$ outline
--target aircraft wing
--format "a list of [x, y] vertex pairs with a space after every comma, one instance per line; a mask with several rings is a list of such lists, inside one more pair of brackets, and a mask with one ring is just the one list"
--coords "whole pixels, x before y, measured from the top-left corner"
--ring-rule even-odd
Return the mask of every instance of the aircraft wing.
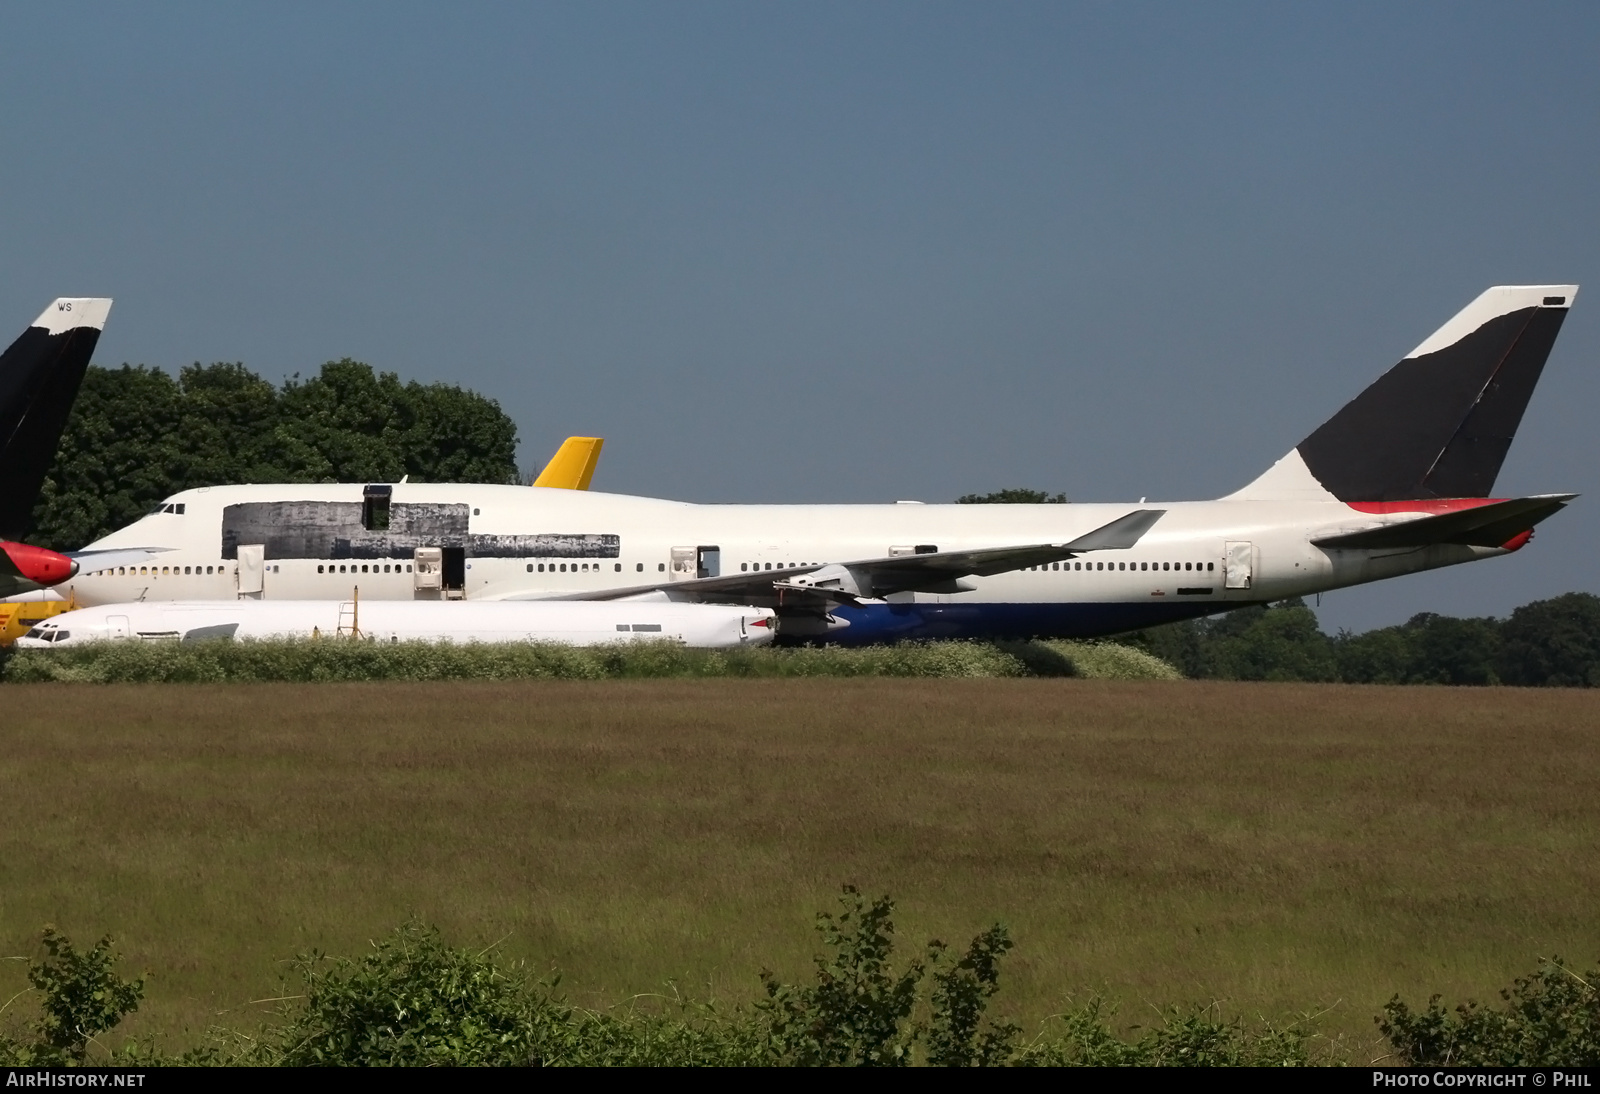
[[[956, 551], [887, 556], [846, 562], [677, 581], [558, 596], [547, 599], [610, 600], [649, 596], [768, 606], [825, 608], [827, 604], [881, 598], [897, 592], [966, 592], [959, 579], [969, 576], [986, 576], [1066, 560], [1088, 551], [1130, 549], [1165, 514], [1165, 510], [1138, 509], [1067, 543], [1019, 545]], [[545, 597], [530, 593], [528, 599]]]
[[119, 567], [136, 566], [156, 558], [159, 554], [174, 549], [166, 547], [151, 547], [147, 548], [112, 548], [71, 552], [65, 552], [66, 556], [79, 564], [79, 572], [86, 573]]
[[1564, 507], [1577, 494], [1557, 494], [1508, 499], [1361, 531], [1313, 539], [1312, 543], [1319, 547], [1364, 549], [1409, 548], [1443, 544], [1500, 547]]

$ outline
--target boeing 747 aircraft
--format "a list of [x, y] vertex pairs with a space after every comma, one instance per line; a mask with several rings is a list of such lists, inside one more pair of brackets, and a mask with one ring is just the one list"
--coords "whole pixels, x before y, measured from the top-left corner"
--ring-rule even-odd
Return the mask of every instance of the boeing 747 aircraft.
[[87, 552], [136, 552], [138, 561], [85, 569], [74, 585], [80, 604], [199, 599], [338, 600], [358, 586], [362, 600], [658, 600], [753, 605], [777, 610], [780, 641], [877, 642], [916, 638], [1101, 635], [1513, 553], [1529, 542], [1533, 527], [1573, 499], [1571, 493], [1491, 499], [1493, 484], [1578, 287], [1500, 286], [1487, 290], [1260, 476], [1219, 500], [1151, 505], [706, 505], [581, 491], [488, 485], [402, 483], [218, 486], [176, 493], [147, 517], [91, 545]]

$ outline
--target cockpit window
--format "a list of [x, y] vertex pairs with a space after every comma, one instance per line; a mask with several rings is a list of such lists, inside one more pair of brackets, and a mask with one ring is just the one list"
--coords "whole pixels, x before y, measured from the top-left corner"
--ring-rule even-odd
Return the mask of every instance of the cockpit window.
[[46, 633], [43, 628], [35, 626], [28, 631], [24, 636], [29, 639], [39, 639], [44, 638]]
[[166, 513], [181, 515], [185, 514], [186, 503], [178, 503], [164, 502], [159, 504], [146, 515], [155, 515]]

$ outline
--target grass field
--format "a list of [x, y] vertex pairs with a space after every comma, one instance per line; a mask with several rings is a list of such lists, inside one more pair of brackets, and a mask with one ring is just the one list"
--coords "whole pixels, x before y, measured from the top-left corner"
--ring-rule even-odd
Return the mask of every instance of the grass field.
[[[460, 942], [493, 943], [541, 968], [558, 965], [575, 1000], [600, 1005], [677, 982], [690, 994], [750, 1000], [762, 965], [800, 978], [816, 945], [809, 923], [847, 880], [899, 899], [902, 942], [963, 941], [996, 918], [1010, 923], [1016, 942], [997, 1008], [1036, 1024], [1069, 992], [1109, 991], [1136, 1021], [1144, 1003], [1221, 1000], [1242, 1015], [1332, 1008], [1320, 1021], [1361, 1056], [1374, 1038], [1370, 1017], [1391, 993], [1485, 996], [1553, 951], [1585, 964], [1600, 956], [1600, 694], [1585, 691], [1023, 680], [768, 679], [575, 682], [132, 686], [7, 685], [0, 754], [0, 957], [34, 954], [39, 926], [51, 921], [82, 942], [110, 930], [134, 968], [152, 972], [146, 1004], [125, 1031], [167, 1033], [174, 1047], [213, 1023], [253, 1028], [279, 993], [280, 960], [310, 946], [350, 954], [415, 912]], [[0, 961], [0, 1003], [25, 987], [23, 961]]]

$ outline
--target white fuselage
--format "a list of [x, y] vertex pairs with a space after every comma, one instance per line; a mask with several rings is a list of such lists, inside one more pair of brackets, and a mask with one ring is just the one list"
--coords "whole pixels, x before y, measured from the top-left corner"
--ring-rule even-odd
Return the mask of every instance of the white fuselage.
[[284, 601], [235, 600], [116, 603], [62, 613], [35, 627], [17, 643], [24, 648], [55, 648], [111, 639], [159, 640], [356, 638], [376, 642], [542, 642], [586, 646], [660, 639], [698, 648], [732, 648], [770, 644], [774, 635], [772, 611], [752, 607], [660, 602], [524, 602]]
[[[383, 513], [373, 520], [361, 484], [229, 486], [194, 489], [172, 496], [165, 507], [85, 549], [159, 549], [143, 564], [95, 569], [89, 560], [71, 589], [79, 604], [202, 599], [344, 600], [358, 588], [362, 602], [464, 598], [470, 601], [589, 594], [686, 578], [875, 558], [927, 548], [945, 551], [1070, 541], [1139, 507], [1126, 504], [982, 505], [703, 505], [601, 493], [498, 485], [395, 483]], [[962, 580], [963, 591], [895, 594], [884, 604], [839, 609], [829, 640], [874, 641], [907, 637], [1104, 634], [1504, 554], [1499, 548], [1449, 546], [1380, 550], [1329, 550], [1312, 545], [1312, 538], [1373, 528], [1417, 513], [1371, 514], [1330, 499], [1226, 500], [1146, 505], [1166, 513], [1131, 549], [1092, 552], [1067, 562]], [[455, 571], [440, 588], [417, 571], [417, 550], [455, 551]]]

